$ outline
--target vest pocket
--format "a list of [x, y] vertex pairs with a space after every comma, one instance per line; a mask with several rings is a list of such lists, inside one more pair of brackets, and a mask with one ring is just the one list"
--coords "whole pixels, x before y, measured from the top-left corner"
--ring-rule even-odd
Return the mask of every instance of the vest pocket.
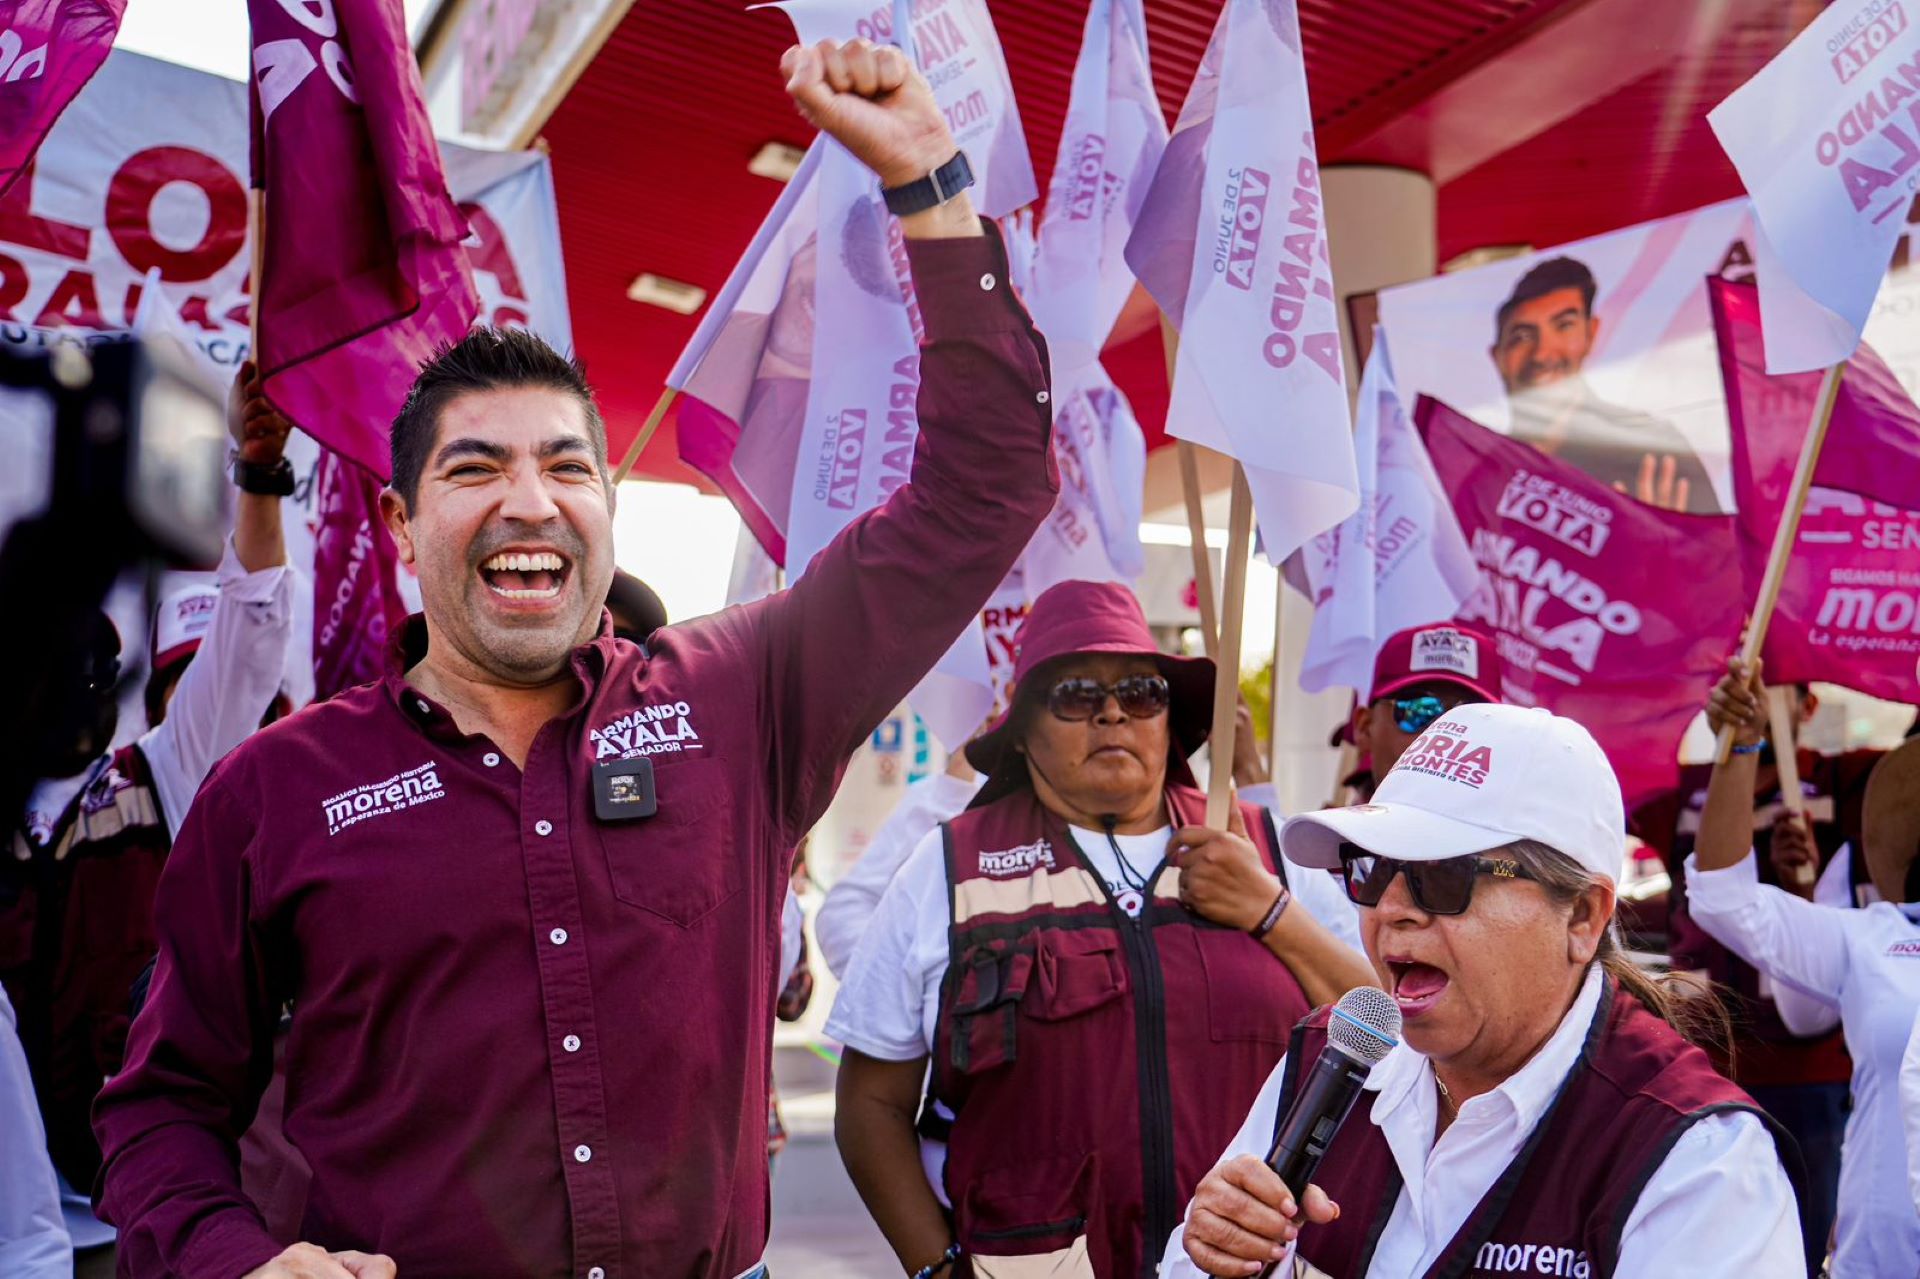
[[1077, 1155], [1059, 1159], [1033, 1161], [983, 1174], [963, 1195], [957, 1225], [976, 1279], [1094, 1279], [1096, 1274], [1090, 1257], [1089, 1238], [1100, 1230], [1098, 1156]]
[[1026, 1002], [1026, 1014], [1040, 1021], [1059, 1021], [1083, 1015], [1121, 999], [1128, 991], [1127, 969], [1117, 943], [1110, 935], [1064, 932], [1041, 933], [1035, 947], [1035, 988]]
[[685, 928], [696, 923], [741, 889], [745, 875], [745, 851], [732, 845], [732, 814], [724, 802], [728, 792], [727, 771], [719, 760], [691, 759], [663, 765], [654, 757], [659, 810], [652, 817], [624, 822], [604, 822], [588, 817], [604, 853], [615, 897]]
[[1017, 1010], [1027, 993], [1035, 961], [1031, 951], [975, 945], [964, 952], [958, 967], [950, 971], [948, 980], [956, 984], [947, 1004], [951, 1023], [952, 1068], [967, 1075], [981, 1073], [1014, 1062], [1017, 1054]]
[[1197, 927], [1187, 930], [1198, 950], [1206, 984], [1210, 1037], [1214, 1042], [1249, 1041], [1285, 1045], [1298, 1015], [1304, 1015], [1304, 999], [1285, 1000], [1282, 988], [1293, 983], [1290, 975], [1263, 945], [1237, 930]]

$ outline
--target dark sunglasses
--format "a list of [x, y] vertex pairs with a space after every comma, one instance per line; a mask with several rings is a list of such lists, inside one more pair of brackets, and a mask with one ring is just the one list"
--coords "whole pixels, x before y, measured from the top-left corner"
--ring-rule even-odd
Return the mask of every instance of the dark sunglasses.
[[1116, 699], [1122, 711], [1131, 718], [1149, 718], [1164, 713], [1170, 704], [1170, 689], [1166, 679], [1157, 675], [1133, 675], [1109, 685], [1084, 677], [1065, 679], [1053, 685], [1047, 696], [1048, 708], [1055, 717], [1068, 721], [1086, 721], [1100, 712], [1110, 696]]
[[1373, 854], [1351, 843], [1342, 843], [1339, 852], [1347, 893], [1353, 902], [1364, 907], [1377, 907], [1395, 876], [1404, 872], [1414, 905], [1427, 914], [1452, 916], [1464, 913], [1470, 905], [1478, 876], [1484, 874], [1507, 879], [1535, 879], [1534, 875], [1515, 859], [1471, 854], [1433, 861], [1402, 861]]
[[1480, 700], [1462, 691], [1464, 695], [1451, 699], [1432, 694], [1394, 698], [1390, 699], [1396, 725], [1404, 732], [1415, 734], [1422, 732], [1442, 715], [1458, 706]]

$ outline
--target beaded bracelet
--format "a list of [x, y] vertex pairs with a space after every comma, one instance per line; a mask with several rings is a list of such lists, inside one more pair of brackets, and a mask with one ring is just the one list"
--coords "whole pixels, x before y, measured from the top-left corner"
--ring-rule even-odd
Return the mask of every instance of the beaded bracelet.
[[1734, 755], [1751, 755], [1760, 753], [1768, 744], [1767, 739], [1763, 738], [1749, 745], [1733, 745], [1729, 752]]
[[962, 1247], [956, 1242], [947, 1248], [940, 1259], [922, 1268], [913, 1275], [910, 1279], [930, 1279], [952, 1265], [963, 1253]]
[[1258, 925], [1248, 932], [1257, 940], [1261, 940], [1274, 928], [1285, 913], [1292, 900], [1292, 892], [1283, 886], [1278, 895]]

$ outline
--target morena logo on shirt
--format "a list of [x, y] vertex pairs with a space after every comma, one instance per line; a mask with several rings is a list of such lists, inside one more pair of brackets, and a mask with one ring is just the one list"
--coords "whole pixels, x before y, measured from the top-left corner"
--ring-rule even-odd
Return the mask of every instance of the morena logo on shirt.
[[389, 814], [442, 798], [446, 792], [437, 774], [437, 761], [430, 761], [384, 780], [355, 787], [322, 802], [330, 837], [348, 827], [368, 819]]
[[1910, 940], [1895, 941], [1888, 948], [1886, 953], [1889, 957], [1912, 958], [1920, 958], [1920, 940]]
[[1490, 746], [1475, 744], [1467, 735], [1472, 730], [1464, 724], [1442, 720], [1437, 722], [1413, 742], [1392, 771], [1405, 770], [1454, 782], [1478, 789], [1489, 779], [1493, 765], [1493, 753]]
[[980, 852], [978, 862], [982, 874], [998, 877], [1028, 874], [1043, 866], [1051, 871], [1055, 866], [1055, 858], [1048, 840], [1044, 838], [1005, 850]]
[[703, 744], [690, 719], [691, 709], [686, 701], [677, 701], [644, 706], [590, 732], [589, 741], [593, 744], [595, 760], [625, 759], [703, 749]]
[[1573, 1248], [1548, 1244], [1488, 1242], [1482, 1245], [1475, 1259], [1475, 1271], [1494, 1273], [1520, 1273], [1562, 1277], [1562, 1279], [1590, 1279], [1592, 1268], [1587, 1252]]

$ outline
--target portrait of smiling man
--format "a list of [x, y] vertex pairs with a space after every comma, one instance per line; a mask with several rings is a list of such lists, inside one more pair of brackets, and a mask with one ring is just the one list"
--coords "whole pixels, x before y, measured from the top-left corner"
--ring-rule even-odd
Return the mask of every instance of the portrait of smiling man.
[[[122, 1273], [227, 1278], [760, 1276], [768, 1226], [766, 1107], [782, 906], [793, 849], [827, 806], [849, 755], [937, 661], [1011, 567], [1055, 499], [1045, 346], [1010, 289], [1002, 244], [968, 203], [952, 137], [928, 87], [896, 50], [827, 44], [790, 50], [782, 66], [800, 111], [908, 197], [937, 169], [931, 201], [896, 200], [923, 319], [918, 446], [911, 480], [826, 547], [788, 592], [654, 633], [644, 647], [615, 636], [603, 605], [612, 577], [613, 488], [603, 425], [581, 368], [528, 334], [480, 328], [425, 365], [394, 425], [385, 524], [420, 579], [424, 610], [398, 636], [390, 674], [259, 733], [215, 768], [188, 817], [157, 893], [158, 964], [126, 1058], [95, 1109], [106, 1162], [96, 1197], [120, 1233]], [[272, 1069], [272, 1034], [287, 1003], [285, 1135], [313, 1170], [297, 1239], [275, 1237], [241, 1187], [235, 1149]]]

